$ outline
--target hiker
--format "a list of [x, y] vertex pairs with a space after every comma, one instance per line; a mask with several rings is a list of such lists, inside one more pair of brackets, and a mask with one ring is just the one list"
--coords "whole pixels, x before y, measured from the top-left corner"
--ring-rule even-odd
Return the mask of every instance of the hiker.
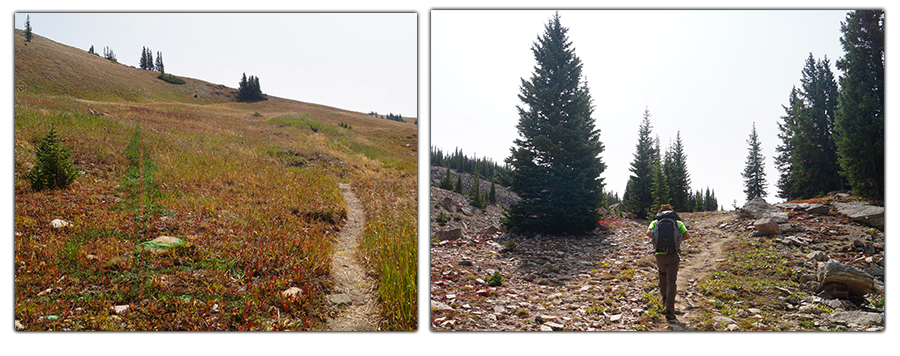
[[680, 247], [681, 241], [689, 239], [690, 235], [685, 226], [669, 204], [662, 204], [656, 216], [656, 220], [651, 222], [646, 235], [650, 238], [655, 250], [655, 254], [659, 275], [659, 288], [666, 311], [665, 315], [667, 320], [675, 319], [675, 309], [674, 305], [676, 294], [676, 286], [677, 276], [680, 260]]

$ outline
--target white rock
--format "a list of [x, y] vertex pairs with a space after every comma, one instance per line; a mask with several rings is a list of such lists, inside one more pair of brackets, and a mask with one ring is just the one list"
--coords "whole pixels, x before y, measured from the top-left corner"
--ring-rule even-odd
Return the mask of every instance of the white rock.
[[53, 228], [57, 229], [70, 226], [71, 225], [69, 222], [59, 219], [53, 219], [50, 224]]
[[297, 297], [302, 296], [303, 292], [300, 288], [296, 287], [292, 287], [281, 292], [282, 296], [290, 298], [291, 297]]
[[129, 309], [129, 305], [117, 305], [110, 308], [116, 313], [114, 314], [120, 315], [124, 313]]

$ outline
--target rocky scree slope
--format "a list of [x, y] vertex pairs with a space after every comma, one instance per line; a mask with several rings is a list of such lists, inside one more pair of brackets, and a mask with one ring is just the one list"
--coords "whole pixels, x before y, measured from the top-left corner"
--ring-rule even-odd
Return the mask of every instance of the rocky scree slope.
[[[614, 218], [603, 222], [605, 226], [586, 236], [521, 236], [503, 232], [499, 223], [503, 208], [493, 205], [482, 211], [467, 204], [468, 198], [436, 187], [446, 168], [432, 167], [430, 295], [431, 329], [438, 331], [486, 331], [490, 330], [533, 331], [686, 330], [884, 330], [883, 281], [884, 233], [862, 225], [830, 210], [821, 215], [803, 211], [786, 210], [792, 230], [775, 236], [755, 236], [755, 217], [741, 217], [735, 212], [682, 213], [693, 238], [684, 243], [679, 278], [678, 319], [668, 323], [661, 315], [655, 260], [645, 236], [646, 221]], [[767, 298], [740, 298], [746, 291], [732, 291], [739, 297], [723, 301], [701, 291], [700, 285], [730, 260], [730, 244], [743, 239], [766, 240], [783, 258], [792, 275], [785, 285], [766, 288]], [[842, 299], [829, 295], [809, 281], [817, 280], [816, 273], [825, 263], [822, 254], [834, 263], [856, 266], [872, 278], [873, 289], [866, 296]], [[490, 286], [487, 278], [499, 273], [503, 277], [501, 286]], [[434, 220], [441, 213], [452, 216], [443, 226]]]

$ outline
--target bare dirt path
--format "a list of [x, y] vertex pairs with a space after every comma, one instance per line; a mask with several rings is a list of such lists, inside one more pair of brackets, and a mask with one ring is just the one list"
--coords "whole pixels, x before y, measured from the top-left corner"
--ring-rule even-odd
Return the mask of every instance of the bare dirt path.
[[[333, 303], [338, 305], [338, 312], [335, 318], [328, 322], [327, 330], [336, 331], [370, 331], [379, 330], [380, 320], [380, 313], [375, 283], [367, 274], [357, 259], [358, 251], [357, 247], [362, 236], [365, 224], [365, 215], [361, 203], [352, 190], [350, 185], [341, 183], [339, 186], [347, 203], [348, 219], [341, 232], [336, 243], [332, 266], [332, 275], [335, 281], [335, 288], [340, 294], [329, 296]], [[345, 297], [349, 297], [350, 303], [346, 303]]]
[[723, 259], [723, 244], [732, 237], [718, 227], [722, 224], [734, 219], [733, 214], [716, 214], [699, 220], [692, 228], [690, 242], [687, 247], [693, 252], [683, 256], [679, 270], [677, 284], [678, 296], [676, 300], [676, 309], [679, 313], [677, 320], [669, 323], [674, 330], [692, 330], [690, 326], [684, 323], [690, 317], [692, 312], [698, 309], [702, 294], [697, 290], [697, 284], [708, 274], [714, 270], [716, 263]]

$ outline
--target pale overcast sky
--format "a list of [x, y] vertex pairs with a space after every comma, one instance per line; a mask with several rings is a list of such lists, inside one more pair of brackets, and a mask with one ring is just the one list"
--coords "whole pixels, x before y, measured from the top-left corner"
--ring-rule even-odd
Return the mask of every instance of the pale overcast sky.
[[67, 45], [87, 50], [93, 45], [96, 52], [101, 53], [106, 46], [115, 52], [118, 62], [137, 67], [143, 47], [151, 48], [155, 59], [161, 51], [167, 73], [201, 80], [236, 88], [243, 73], [258, 76], [264, 94], [361, 112], [395, 113], [408, 117], [417, 117], [418, 82], [417, 14], [412, 11], [401, 13], [30, 13], [15, 13], [15, 28], [24, 28], [25, 16], [30, 15], [33, 31], [37, 34]]
[[[775, 11], [743, 10], [630, 10], [559, 11], [561, 24], [569, 29], [568, 36], [582, 65], [595, 108], [593, 116], [605, 149], [601, 156], [608, 168], [602, 173], [607, 189], [623, 195], [636, 145], [639, 126], [645, 109], [649, 109], [653, 131], [664, 151], [680, 129], [693, 190], [713, 189], [720, 205], [731, 208], [735, 200], [740, 207], [746, 201], [741, 176], [748, 153], [748, 139], [755, 121], [763, 150], [769, 202], [778, 201], [776, 183], [779, 174], [772, 159], [779, 144], [777, 123], [784, 112], [792, 87], [800, 85], [801, 72], [810, 53], [818, 60], [828, 57], [836, 78], [840, 73], [833, 65], [842, 55], [840, 25], [848, 11], [839, 10], [785, 10]], [[518, 136], [516, 128], [518, 97], [522, 78], [529, 79], [536, 63], [530, 49], [555, 11], [466, 11], [453, 10], [431, 12], [431, 144], [450, 152], [459, 146], [468, 155], [486, 156], [501, 164]], [[483, 26], [459, 26], [464, 23], [490, 25], [490, 32]]]

